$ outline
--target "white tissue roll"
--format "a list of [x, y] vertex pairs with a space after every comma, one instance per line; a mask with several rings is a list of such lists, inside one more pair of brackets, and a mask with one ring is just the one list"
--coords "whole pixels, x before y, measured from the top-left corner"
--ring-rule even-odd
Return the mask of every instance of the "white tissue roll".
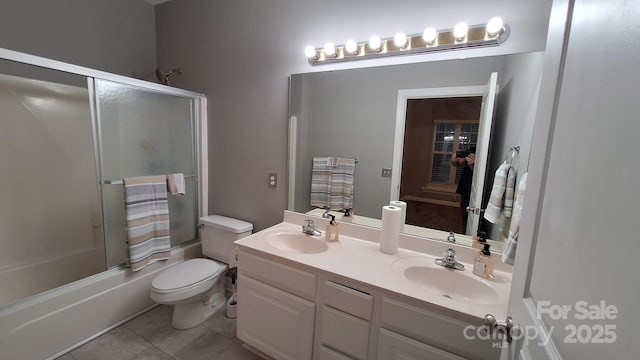
[[406, 213], [407, 203], [403, 201], [390, 201], [390, 206], [395, 206], [401, 208], [402, 213], [401, 214], [401, 231], [403, 231], [404, 230], [404, 226], [406, 222]]
[[401, 208], [394, 206], [384, 206], [382, 210], [382, 220], [380, 232], [380, 251], [389, 254], [395, 254], [398, 249], [402, 210]]

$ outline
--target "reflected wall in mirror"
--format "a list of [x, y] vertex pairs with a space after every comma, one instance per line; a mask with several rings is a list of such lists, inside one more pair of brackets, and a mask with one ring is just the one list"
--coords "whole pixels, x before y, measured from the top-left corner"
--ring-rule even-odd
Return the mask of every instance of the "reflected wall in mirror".
[[[296, 118], [296, 126], [291, 130], [290, 169], [289, 210], [305, 213], [314, 209], [310, 204], [312, 160], [314, 156], [335, 156], [358, 159], [354, 179], [354, 221], [373, 226], [378, 225], [381, 217], [381, 208], [391, 200], [391, 178], [382, 176], [382, 168], [392, 168], [394, 152], [394, 140], [398, 94], [399, 90], [485, 85], [491, 73], [498, 72], [499, 92], [495, 109], [484, 184], [475, 184], [482, 192], [486, 203], [496, 170], [508, 154], [510, 147], [520, 145], [521, 151], [513, 162], [519, 174], [526, 172], [542, 64], [543, 54], [539, 52], [457, 60], [453, 60], [291, 75], [289, 113]], [[501, 219], [495, 224], [482, 223], [491, 239], [500, 240], [508, 229], [508, 219]], [[444, 212], [437, 207], [419, 214], [413, 213], [409, 203], [407, 214], [408, 224], [415, 217], [438, 217]], [[448, 206], [447, 210], [459, 213], [458, 204], [452, 200], [445, 204], [426, 204]], [[429, 163], [411, 163], [422, 173], [427, 177]], [[414, 180], [417, 184], [428, 182], [427, 178]], [[433, 139], [425, 139], [425, 143], [432, 143]], [[410, 155], [404, 148], [404, 158]]]

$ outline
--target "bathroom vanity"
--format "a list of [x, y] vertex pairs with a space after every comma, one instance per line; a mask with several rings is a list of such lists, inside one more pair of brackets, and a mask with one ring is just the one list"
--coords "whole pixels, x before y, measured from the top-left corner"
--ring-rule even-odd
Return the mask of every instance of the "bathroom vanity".
[[[473, 249], [439, 241], [429, 241], [402, 234], [398, 253], [391, 255], [381, 253], [377, 242], [379, 230], [351, 224], [341, 224], [340, 242], [326, 243], [323, 236], [304, 235], [301, 230], [306, 215], [286, 211], [284, 222], [238, 241], [238, 312], [237, 335], [243, 341], [269, 356], [279, 359], [491, 359], [499, 357], [501, 338], [480, 340], [484, 315], [489, 313], [499, 318], [506, 317], [511, 275], [509, 266], [498, 264], [493, 280], [484, 279], [471, 274]], [[448, 248], [455, 248], [457, 259], [465, 265], [465, 270], [455, 270], [437, 266], [433, 261]], [[315, 218], [317, 228], [324, 230], [326, 222]]]

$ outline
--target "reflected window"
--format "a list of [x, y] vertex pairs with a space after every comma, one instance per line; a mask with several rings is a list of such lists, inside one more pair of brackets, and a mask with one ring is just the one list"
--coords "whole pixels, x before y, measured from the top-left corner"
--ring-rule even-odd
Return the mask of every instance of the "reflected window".
[[451, 186], [455, 191], [455, 186], [458, 182], [462, 173], [462, 167], [457, 167], [451, 166], [451, 156], [457, 150], [467, 150], [476, 146], [478, 136], [479, 124], [479, 120], [463, 121], [435, 120], [434, 123], [433, 155], [430, 172], [430, 183]]

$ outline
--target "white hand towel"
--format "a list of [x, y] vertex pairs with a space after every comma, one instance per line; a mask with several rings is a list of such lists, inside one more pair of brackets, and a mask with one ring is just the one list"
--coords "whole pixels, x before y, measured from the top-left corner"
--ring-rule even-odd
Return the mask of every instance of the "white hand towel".
[[519, 183], [515, 200], [512, 218], [506, 247], [501, 258], [504, 263], [513, 265], [515, 260], [516, 251], [523, 205], [525, 197], [527, 177], [527, 173], [523, 174]]
[[167, 180], [169, 192], [174, 196], [185, 195], [185, 184], [184, 175], [181, 173], [177, 173], [175, 174], [171, 174], [167, 175]]

